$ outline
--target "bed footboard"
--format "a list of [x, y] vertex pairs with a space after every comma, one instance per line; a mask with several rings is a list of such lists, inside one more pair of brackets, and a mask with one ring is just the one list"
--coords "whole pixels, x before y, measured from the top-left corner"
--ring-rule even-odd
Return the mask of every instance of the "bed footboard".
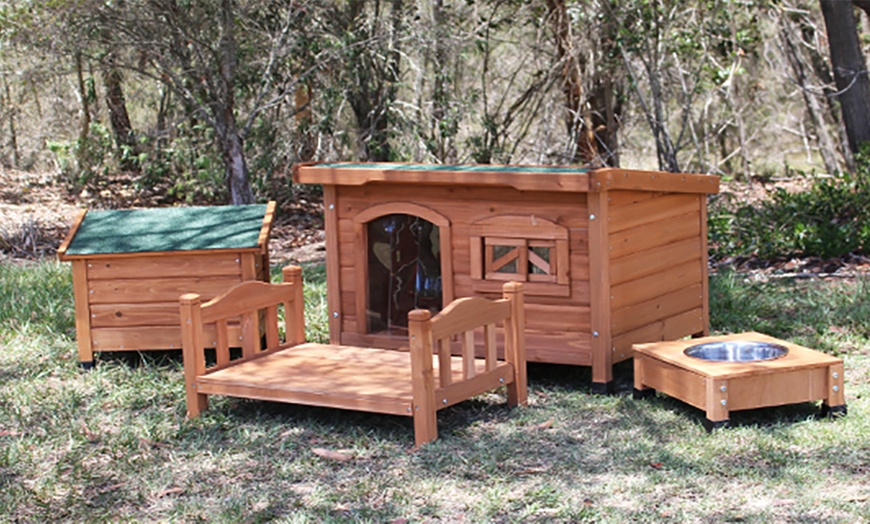
[[[223, 294], [203, 304], [198, 294], [191, 293], [180, 296], [180, 305], [184, 371], [188, 417], [194, 417], [207, 408], [207, 396], [199, 392], [197, 378], [240, 362], [261, 357], [284, 348], [304, 343], [304, 311], [301, 267], [287, 266], [282, 270], [283, 284], [269, 284], [257, 281], [249, 281], [238, 284]], [[213, 365], [207, 367], [204, 348], [214, 348], [215, 360]], [[284, 335], [282, 340], [278, 306], [284, 304]], [[241, 355], [237, 358], [232, 358], [232, 349], [241, 349]]]
[[[527, 403], [527, 389], [524, 320], [524, 301], [522, 283], [510, 282], [503, 285], [503, 299], [493, 301], [477, 297], [472, 297], [455, 300], [433, 318], [429, 310], [414, 310], [409, 315], [409, 324], [415, 439], [418, 447], [437, 438], [436, 411], [503, 385], [507, 387], [508, 404], [513, 406]], [[452, 347], [454, 340], [458, 340], [462, 361], [462, 376], [457, 380], [452, 369]], [[504, 360], [498, 360], [497, 341], [497, 330], [499, 322], [504, 332]], [[478, 338], [482, 339], [484, 366], [480, 369], [476, 352]]]

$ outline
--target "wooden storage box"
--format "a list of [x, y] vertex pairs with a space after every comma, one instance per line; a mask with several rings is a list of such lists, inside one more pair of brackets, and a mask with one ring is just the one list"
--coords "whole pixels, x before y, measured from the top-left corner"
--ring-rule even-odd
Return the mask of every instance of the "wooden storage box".
[[197, 293], [207, 300], [225, 291], [234, 284], [247, 280], [269, 281], [268, 245], [275, 205], [272, 201], [264, 205], [146, 209], [136, 210], [81, 211], [58, 252], [60, 260], [72, 262], [79, 360], [84, 367], [92, 367], [96, 351], [131, 351], [181, 348], [178, 297], [187, 292]]
[[591, 366], [595, 392], [610, 390], [613, 363], [632, 357], [632, 344], [708, 333], [706, 196], [719, 190], [717, 176], [578, 167], [456, 166], [408, 164], [313, 164], [294, 166], [295, 182], [323, 185], [327, 247], [327, 280], [331, 343], [382, 347], [406, 342], [401, 319], [413, 307], [441, 308], [455, 298], [474, 295], [494, 297], [505, 280], [525, 281], [528, 361]]

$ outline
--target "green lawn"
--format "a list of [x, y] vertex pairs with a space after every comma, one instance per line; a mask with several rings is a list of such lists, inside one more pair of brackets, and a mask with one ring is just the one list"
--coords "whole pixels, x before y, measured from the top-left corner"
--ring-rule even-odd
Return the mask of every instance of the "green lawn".
[[[662, 395], [646, 400], [631, 399], [631, 363], [617, 367], [618, 393], [612, 396], [590, 396], [590, 371], [584, 368], [530, 365], [530, 406], [509, 410], [496, 395], [483, 396], [439, 413], [440, 440], [414, 453], [411, 419], [332, 410], [217, 398], [201, 419], [186, 421], [180, 357], [174, 353], [101, 354], [97, 368], [83, 373], [77, 363], [69, 267], [48, 262], [21, 267], [0, 265], [0, 521], [43, 521], [390, 522], [669, 522], [870, 521], [870, 327], [869, 280], [752, 282], [735, 273], [711, 277], [712, 324], [717, 333], [753, 329], [842, 356], [845, 361], [848, 416], [838, 420], [816, 420], [817, 405], [805, 404], [733, 414], [735, 427], [706, 434], [701, 412]], [[309, 337], [323, 341], [326, 331], [323, 267], [306, 268]], [[321, 457], [314, 450], [340, 451], [339, 460]]]

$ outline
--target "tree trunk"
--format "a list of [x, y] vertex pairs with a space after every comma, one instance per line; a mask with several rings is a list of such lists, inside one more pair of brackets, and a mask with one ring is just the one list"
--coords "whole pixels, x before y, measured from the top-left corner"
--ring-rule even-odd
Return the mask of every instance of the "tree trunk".
[[807, 109], [812, 121], [819, 150], [828, 173], [833, 174], [839, 172], [839, 166], [835, 158], [836, 150], [828, 130], [821, 107], [817, 98], [810, 91], [804, 62], [790, 35], [793, 29], [789, 23], [784, 19], [783, 26], [780, 31], [780, 36], [783, 46], [783, 50], [794, 75], [796, 81], [802, 92]]
[[245, 160], [243, 142], [235, 117], [234, 93], [237, 52], [234, 34], [234, 17], [232, 8], [233, 0], [221, 0], [222, 10], [221, 15], [222, 31], [219, 46], [220, 74], [217, 100], [213, 107], [216, 132], [225, 166], [226, 182], [232, 204], [237, 205], [254, 203], [254, 196], [249, 182], [247, 165]]
[[[80, 125], [78, 141], [79, 145], [78, 152], [84, 152], [84, 146], [88, 138], [89, 134], [91, 119], [89, 99], [89, 95], [84, 77], [82, 53], [76, 53], [75, 58], [75, 63], [79, 93], [81, 99], [82, 109], [81, 108], [82, 115]], [[78, 158], [80, 165], [83, 164], [84, 158]]]
[[235, 118], [234, 90], [237, 59], [237, 52], [234, 34], [234, 16], [232, 8], [233, 0], [222, 0], [222, 10], [221, 15], [222, 31], [219, 45], [220, 75], [217, 99], [213, 105], [216, 132], [225, 166], [226, 182], [232, 205], [250, 204], [254, 202], [254, 195], [249, 181], [248, 170], [244, 154], [243, 139]]
[[837, 90], [836, 97], [839, 101], [850, 148], [853, 154], [859, 153], [862, 143], [870, 141], [870, 80], [867, 75], [865, 61], [858, 38], [852, 2], [837, 0], [820, 0], [821, 7], [828, 36], [831, 59]]
[[580, 62], [574, 44], [570, 18], [565, 0], [547, 0], [548, 16], [556, 39], [557, 59], [561, 66], [562, 90], [565, 97], [566, 125], [574, 150], [569, 161], [573, 162], [577, 160], [592, 164], [602, 164], [596, 142], [588, 104], [584, 97]]
[[226, 134], [220, 139], [221, 150], [226, 169], [225, 169], [227, 185], [230, 195], [230, 200], [233, 205], [250, 204], [254, 202], [254, 195], [249, 181], [248, 172], [244, 151], [243, 141], [238, 132], [233, 121], [232, 126], [234, 130], [227, 130]]
[[103, 79], [106, 89], [106, 100], [111, 124], [117, 146], [119, 150], [118, 157], [122, 169], [129, 171], [138, 171], [138, 145], [130, 121], [123, 90], [121, 73], [114, 63], [114, 58], [109, 56], [107, 68], [103, 70]]
[[11, 91], [6, 74], [4, 72], [3, 77], [3, 81], [6, 98], [6, 105], [8, 109], [8, 122], [10, 137], [9, 145], [12, 151], [12, 167], [18, 168], [20, 164], [16, 123], [15, 117], [16, 113], [16, 108], [12, 101], [11, 95]]

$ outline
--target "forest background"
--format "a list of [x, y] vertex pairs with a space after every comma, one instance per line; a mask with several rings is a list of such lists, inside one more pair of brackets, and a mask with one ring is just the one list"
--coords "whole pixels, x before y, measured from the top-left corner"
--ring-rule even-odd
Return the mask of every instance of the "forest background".
[[[13, 0], [0, 3], [0, 166], [51, 174], [72, 196], [109, 194], [102, 204], [245, 203], [269, 198], [288, 208], [309, 197], [312, 188], [294, 188], [289, 171], [294, 163], [314, 160], [572, 164], [579, 163], [718, 174], [726, 180], [761, 181], [807, 174], [816, 179], [864, 173], [859, 144], [870, 137], [870, 94], [864, 62], [870, 23], [855, 7], [868, 8], [863, 0], [468, 0], [345, 0], [337, 2], [314, 0]], [[732, 206], [726, 215], [713, 213], [712, 236], [737, 231], [758, 217]], [[834, 254], [861, 249], [870, 235], [852, 225]], [[776, 239], [718, 239], [732, 251], [756, 251]], [[851, 46], [858, 50], [847, 73], [832, 50]], [[840, 208], [849, 194], [826, 195], [821, 195]], [[816, 225], [791, 226], [798, 238]], [[839, 24], [828, 41], [825, 20]], [[850, 114], [869, 130], [849, 122]]]

